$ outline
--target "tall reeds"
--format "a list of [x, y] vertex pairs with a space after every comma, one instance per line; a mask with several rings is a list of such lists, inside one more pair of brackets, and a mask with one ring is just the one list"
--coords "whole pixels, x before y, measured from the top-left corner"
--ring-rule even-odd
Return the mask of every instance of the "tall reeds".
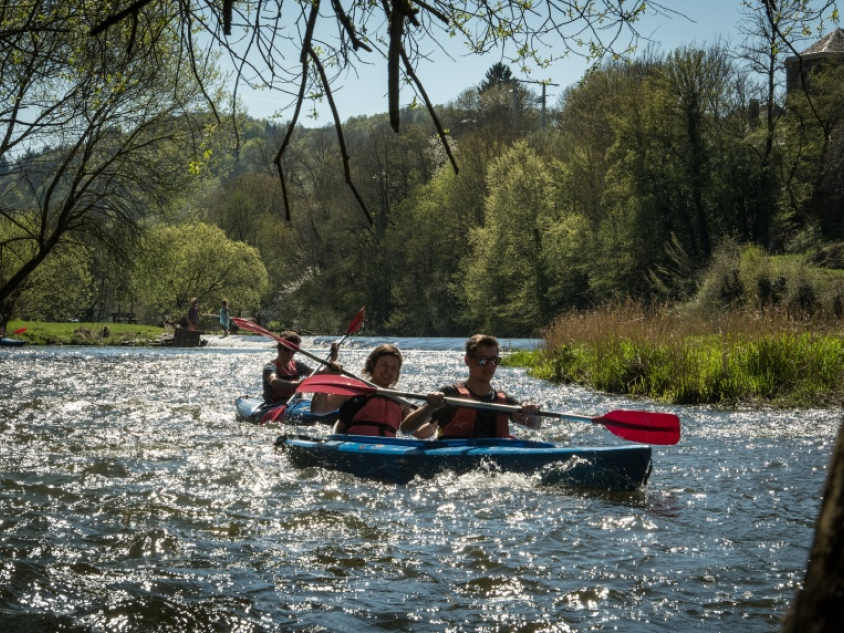
[[570, 313], [559, 318], [544, 334], [544, 350], [530, 354], [516, 355], [511, 362], [528, 365], [536, 376], [556, 381], [585, 384], [601, 391], [654, 398], [677, 404], [712, 403], [716, 404], [767, 403], [783, 406], [833, 406], [844, 402], [844, 342], [837, 322], [795, 320], [784, 310], [718, 313], [708, 317], [683, 315], [669, 310], [649, 309], [634, 303], [625, 303], [586, 313]]

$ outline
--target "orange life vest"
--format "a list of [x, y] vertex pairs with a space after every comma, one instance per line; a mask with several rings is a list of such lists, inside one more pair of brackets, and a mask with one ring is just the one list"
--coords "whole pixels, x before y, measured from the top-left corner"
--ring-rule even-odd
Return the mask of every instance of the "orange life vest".
[[[446, 424], [438, 428], [438, 437], [459, 438], [475, 438], [475, 426], [479, 410], [471, 408], [458, 407], [452, 419]], [[495, 413], [495, 438], [509, 438], [509, 413]], [[461, 397], [471, 400], [477, 400], [464, 384], [458, 383], [453, 385]], [[508, 399], [503, 392], [495, 392], [495, 403], [506, 404]]]
[[374, 394], [363, 396], [355, 396], [344, 403], [341, 408], [339, 416], [340, 422], [339, 432], [348, 434], [374, 436], [395, 437], [403, 417], [402, 405], [392, 399]]

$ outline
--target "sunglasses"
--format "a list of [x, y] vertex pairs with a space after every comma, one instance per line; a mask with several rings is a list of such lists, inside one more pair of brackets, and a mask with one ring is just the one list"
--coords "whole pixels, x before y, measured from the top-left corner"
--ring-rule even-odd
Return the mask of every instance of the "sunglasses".
[[490, 363], [496, 367], [500, 365], [502, 358], [499, 356], [490, 357], [480, 356], [472, 356], [477, 362], [478, 366], [483, 367]]

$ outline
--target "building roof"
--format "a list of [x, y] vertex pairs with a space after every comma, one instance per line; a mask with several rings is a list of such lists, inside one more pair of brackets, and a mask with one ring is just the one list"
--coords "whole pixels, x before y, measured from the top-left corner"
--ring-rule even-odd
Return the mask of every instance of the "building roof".
[[844, 52], [844, 29], [838, 28], [823, 37], [807, 49], [800, 54], [804, 55], [818, 53], [823, 53]]

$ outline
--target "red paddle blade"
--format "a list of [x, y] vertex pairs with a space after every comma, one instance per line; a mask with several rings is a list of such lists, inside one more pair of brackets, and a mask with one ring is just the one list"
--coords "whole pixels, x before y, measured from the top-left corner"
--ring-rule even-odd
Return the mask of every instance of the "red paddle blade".
[[281, 406], [277, 408], [272, 409], [263, 415], [259, 421], [259, 425], [263, 425], [276, 422], [281, 423], [283, 420], [286, 409], [286, 406]]
[[363, 323], [365, 318], [365, 307], [363, 307], [357, 314], [348, 327], [346, 333], [347, 336], [353, 334], [359, 330]]
[[358, 380], [348, 377], [329, 374], [317, 374], [304, 379], [297, 388], [297, 392], [310, 393], [320, 393], [349, 396], [366, 395], [377, 393], [378, 389], [370, 386]]
[[676, 415], [664, 413], [626, 410], [614, 410], [600, 417], [592, 419], [594, 423], [602, 424], [612, 433], [627, 440], [657, 445], [673, 445], [678, 443], [680, 438], [680, 421]]
[[247, 330], [252, 332], [269, 336], [274, 336], [273, 334], [261, 326], [249, 320], [237, 317], [232, 317], [231, 320], [233, 322], [241, 329]]
[[16, 335], [21, 334], [27, 331], [27, 329], [25, 326], [14, 331], [13, 334]]
[[251, 321], [236, 317], [230, 318], [239, 328], [269, 337], [278, 342], [295, 351], [300, 351], [299, 346], [292, 342], [282, 338], [263, 327]]

